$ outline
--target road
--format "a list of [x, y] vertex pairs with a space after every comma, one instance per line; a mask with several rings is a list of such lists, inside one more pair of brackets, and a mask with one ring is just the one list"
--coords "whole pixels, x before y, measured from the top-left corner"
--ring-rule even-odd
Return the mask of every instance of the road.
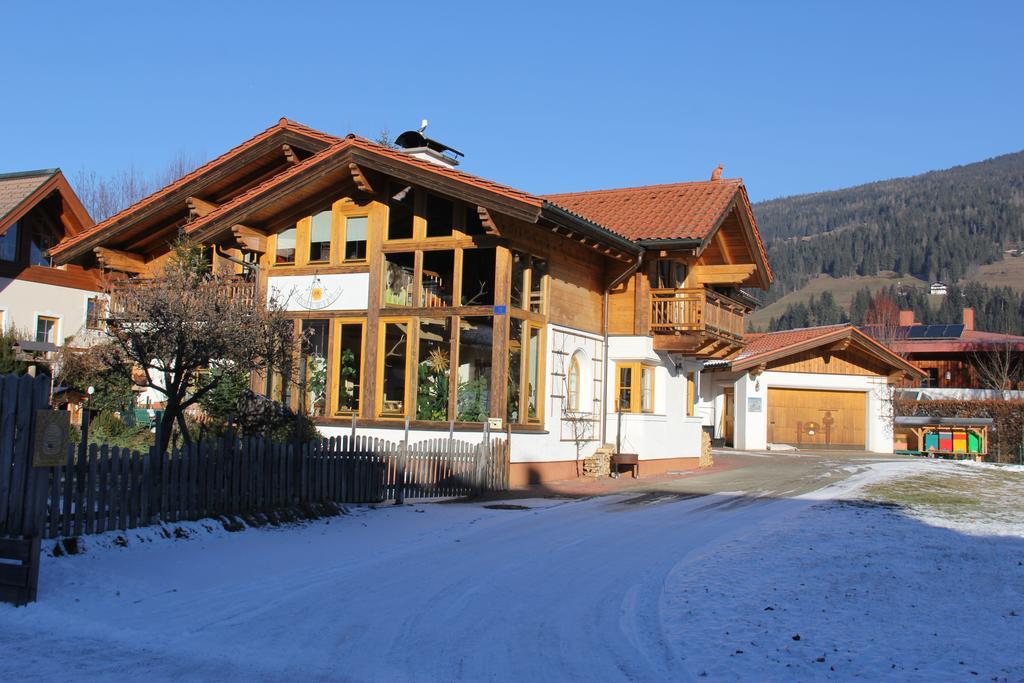
[[433, 503], [360, 510], [331, 521], [273, 530], [203, 533], [186, 540], [131, 541], [128, 548], [95, 549], [80, 556], [48, 559], [44, 564], [38, 604], [19, 610], [0, 606], [0, 651], [17, 655], [0, 657], [0, 680], [75, 676], [88, 679], [217, 679], [394, 681], [686, 680], [692, 675], [687, 666], [686, 633], [664, 631], [660, 602], [668, 581], [713, 554], [721, 544], [749, 535], [814, 503], [797, 495], [843, 478], [874, 458], [833, 454], [807, 457], [726, 455], [736, 467], [717, 473], [640, 486], [624, 494], [579, 500], [531, 499], [495, 510], [484, 503]]

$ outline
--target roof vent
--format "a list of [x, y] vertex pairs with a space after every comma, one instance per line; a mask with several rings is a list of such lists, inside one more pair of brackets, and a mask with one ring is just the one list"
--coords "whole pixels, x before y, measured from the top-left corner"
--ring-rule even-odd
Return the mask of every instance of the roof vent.
[[411, 155], [442, 166], [453, 168], [459, 164], [458, 157], [464, 157], [463, 153], [449, 146], [425, 136], [424, 132], [429, 122], [424, 119], [419, 130], [412, 130], [404, 132], [396, 138], [395, 143], [407, 153]]

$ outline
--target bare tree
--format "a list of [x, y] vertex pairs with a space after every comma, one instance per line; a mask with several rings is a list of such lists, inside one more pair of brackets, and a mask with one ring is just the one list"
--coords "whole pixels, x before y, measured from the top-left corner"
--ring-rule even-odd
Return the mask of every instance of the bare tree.
[[286, 375], [293, 375], [294, 352], [293, 321], [284, 316], [282, 307], [274, 302], [266, 306], [239, 288], [254, 287], [253, 283], [242, 283], [231, 273], [210, 271], [197, 246], [182, 240], [176, 244], [173, 256], [158, 277], [117, 285], [105, 339], [92, 350], [106, 367], [166, 396], [165, 409], [160, 426], [160, 450], [166, 451], [175, 423], [185, 439], [189, 437], [184, 418], [185, 411], [215, 389], [226, 375], [233, 372], [249, 373], [279, 369]]
[[1024, 378], [1024, 362], [1021, 351], [1013, 344], [1009, 342], [989, 346], [982, 350], [973, 352], [970, 357], [970, 365], [976, 379], [984, 388], [997, 391], [1003, 391], [1015, 389]]
[[[877, 340], [888, 346], [892, 346], [894, 342], [898, 342], [906, 338], [907, 332], [906, 328], [900, 324], [900, 310], [898, 305], [888, 296], [883, 292], [879, 291], [873, 297], [865, 313], [864, 322], [864, 328], [867, 333]], [[900, 353], [894, 349], [889, 348], [895, 352]]]
[[198, 160], [184, 153], [180, 153], [161, 170], [153, 174], [148, 175], [134, 165], [109, 176], [102, 176], [93, 171], [80, 170], [73, 178], [72, 182], [77, 194], [94, 220], [101, 221], [132, 205], [197, 168], [201, 164]]

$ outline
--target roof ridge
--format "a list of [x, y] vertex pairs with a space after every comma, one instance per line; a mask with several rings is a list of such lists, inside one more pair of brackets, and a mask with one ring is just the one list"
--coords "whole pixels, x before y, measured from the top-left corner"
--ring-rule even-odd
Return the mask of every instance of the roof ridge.
[[621, 192], [642, 191], [711, 184], [733, 184], [738, 185], [743, 183], [742, 178], [723, 178], [716, 180], [686, 181], [615, 188], [607, 188], [558, 193], [544, 194], [538, 196], [543, 198], [548, 198]]
[[2, 173], [0, 173], [0, 180], [5, 180], [41, 176], [51, 176], [61, 171], [59, 167], [55, 168], [43, 169]]
[[186, 184], [232, 156], [281, 130], [296, 130], [309, 133], [313, 137], [318, 137], [322, 141], [334, 144], [340, 139], [282, 117], [277, 122], [189, 172], [94, 225], [89, 229], [70, 239], [62, 241], [50, 250], [50, 254], [56, 254], [116, 223], [142, 206], [168, 194]]

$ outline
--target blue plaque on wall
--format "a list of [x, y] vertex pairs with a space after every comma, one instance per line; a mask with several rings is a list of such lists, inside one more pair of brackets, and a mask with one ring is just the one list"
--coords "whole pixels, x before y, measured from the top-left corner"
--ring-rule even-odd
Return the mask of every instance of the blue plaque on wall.
[[495, 315], [505, 315], [507, 312], [507, 307], [504, 305], [495, 305], [493, 311]]

